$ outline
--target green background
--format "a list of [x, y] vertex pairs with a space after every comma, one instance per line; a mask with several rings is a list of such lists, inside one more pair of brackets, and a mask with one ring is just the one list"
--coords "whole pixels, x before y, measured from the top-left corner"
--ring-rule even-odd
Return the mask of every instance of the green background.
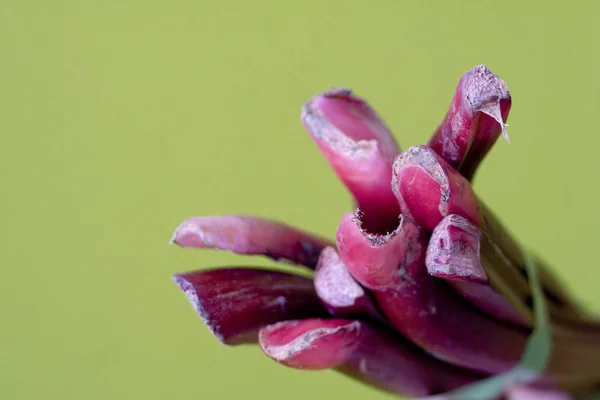
[[600, 311], [597, 252], [599, 179], [597, 166], [600, 77], [600, 2], [496, 1], [229, 1], [3, 1], [0, 7], [0, 225], [1, 229], [0, 330], [0, 399], [252, 399], [330, 399], [333, 394], [349, 399], [388, 397], [331, 372], [305, 372], [279, 367], [253, 347], [226, 348], [213, 339], [172, 281], [170, 274], [217, 265], [274, 265], [265, 259], [235, 256], [220, 252], [187, 250], [167, 245], [173, 230], [188, 215], [250, 213], [280, 219], [331, 237], [341, 214], [350, 208], [349, 197], [299, 123], [299, 108], [311, 95], [333, 86], [347, 86], [368, 99], [389, 124], [403, 147], [425, 142], [444, 114], [461, 73], [482, 62], [506, 81], [515, 100], [509, 122], [510, 145], [500, 140], [478, 175], [476, 189], [524, 242], [551, 262], [580, 299]]

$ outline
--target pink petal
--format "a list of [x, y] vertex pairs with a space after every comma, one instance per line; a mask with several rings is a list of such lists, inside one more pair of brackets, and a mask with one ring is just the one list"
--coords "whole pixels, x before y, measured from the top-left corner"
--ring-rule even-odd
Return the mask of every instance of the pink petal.
[[315, 268], [321, 251], [325, 246], [332, 245], [330, 241], [282, 223], [258, 217], [242, 215], [193, 217], [186, 220], [177, 228], [172, 238], [171, 242], [183, 247], [204, 248], [210, 248], [230, 251], [239, 254], [262, 255], [278, 260], [285, 260], [311, 268]]
[[395, 226], [400, 210], [390, 187], [393, 159], [399, 152], [399, 148], [389, 130], [382, 121], [366, 102], [352, 95], [350, 91], [343, 89], [333, 89], [312, 98], [302, 109], [302, 122], [335, 172], [353, 195], [360, 208], [367, 216], [369, 229], [375, 231], [384, 231]]
[[280, 322], [266, 327], [261, 330], [259, 336], [259, 343], [265, 354], [279, 363], [298, 369], [319, 370], [323, 369], [334, 368], [346, 361], [359, 345], [359, 340], [361, 325], [360, 321], [351, 321], [336, 319], [325, 320], [321, 319], [305, 319], [307, 320], [288, 321]]
[[465, 73], [460, 80], [448, 111], [445, 117], [429, 142], [429, 146], [452, 166], [457, 169], [468, 179], [472, 178], [478, 166], [496, 141], [501, 132], [508, 138], [505, 131], [505, 123], [511, 107], [511, 97], [507, 87], [504, 82], [484, 65], [480, 65]]
[[428, 231], [432, 231], [443, 218], [450, 214], [458, 214], [479, 225], [483, 224], [478, 201], [468, 181], [432, 150], [425, 146], [414, 146], [396, 158], [394, 165], [394, 178], [392, 184], [395, 193], [403, 211], [411, 217]]
[[426, 260], [427, 269], [430, 274], [439, 277], [443, 277], [449, 280], [464, 281], [475, 283], [489, 283], [487, 273], [483, 268], [479, 259], [480, 253], [480, 243], [482, 232], [467, 220], [455, 214], [451, 214], [443, 219], [433, 230], [429, 243]]
[[338, 226], [336, 237], [338, 250], [342, 261], [350, 273], [360, 284], [372, 289], [381, 289], [390, 285], [396, 276], [400, 263], [405, 260], [408, 249], [406, 238], [401, 235], [404, 218], [400, 218], [400, 223], [393, 232], [386, 234], [368, 233], [362, 226], [363, 212], [357, 211], [353, 213], [346, 213]]
[[314, 283], [317, 294], [331, 314], [336, 317], [364, 317], [382, 322], [387, 323], [378, 310], [370, 294], [366, 292], [362, 286], [353, 279], [342, 262], [336, 250], [331, 247], [327, 247], [322, 252], [315, 272]]
[[173, 276], [174, 280], [186, 295], [195, 310], [218, 340], [227, 345], [236, 345], [248, 343], [256, 343], [259, 329], [273, 323], [285, 320], [318, 316], [326, 316], [327, 314], [315, 292], [311, 279], [276, 271], [244, 268], [228, 268], [192, 272]]
[[262, 349], [269, 357], [282, 364], [293, 368], [315, 370], [334, 368], [339, 371], [380, 389], [409, 396], [423, 396], [455, 388], [482, 378], [474, 373], [436, 361], [406, 343], [397, 341], [371, 327], [364, 322], [338, 319], [330, 320], [311, 319], [300, 321], [287, 321], [268, 326], [260, 331], [260, 344]]

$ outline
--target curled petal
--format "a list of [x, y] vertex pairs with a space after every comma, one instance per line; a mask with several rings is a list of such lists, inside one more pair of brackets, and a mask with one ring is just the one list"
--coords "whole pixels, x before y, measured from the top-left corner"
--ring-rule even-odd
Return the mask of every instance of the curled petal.
[[352, 276], [361, 284], [371, 289], [384, 288], [392, 283], [397, 272], [399, 264], [405, 259], [408, 248], [408, 244], [403, 236], [399, 234], [402, 230], [403, 217], [393, 232], [385, 234], [369, 233], [363, 227], [362, 219], [364, 214], [358, 210], [354, 213], [348, 213], [344, 215], [337, 229], [336, 237], [337, 247], [342, 261]]
[[385, 322], [384, 318], [377, 309], [372, 298], [358, 282], [350, 275], [335, 249], [331, 247], [327, 247], [322, 252], [315, 272], [314, 283], [317, 294], [331, 314], [336, 317], [363, 316], [378, 321]]
[[325, 246], [332, 245], [330, 241], [282, 223], [258, 217], [242, 215], [192, 217], [180, 224], [170, 241], [183, 247], [210, 248], [230, 251], [238, 254], [263, 255], [276, 260], [284, 260], [311, 268], [315, 268], [321, 251]]
[[488, 283], [488, 275], [481, 265], [479, 258], [480, 250], [480, 241], [482, 234], [480, 230], [465, 219], [455, 214], [451, 214], [443, 219], [434, 229], [429, 242], [426, 260], [428, 272], [432, 275], [454, 281], [465, 281], [473, 283]]
[[265, 327], [259, 333], [259, 343], [264, 353], [274, 360], [284, 365], [298, 369], [317, 370], [335, 368], [348, 359], [358, 346], [361, 326], [360, 321], [350, 321], [338, 319], [325, 320], [321, 319], [308, 319], [296, 321], [286, 321]]
[[464, 74], [458, 84], [448, 112], [429, 142], [429, 146], [452, 166], [458, 170], [468, 179], [472, 178], [478, 166], [494, 144], [501, 133], [508, 139], [505, 128], [505, 123], [511, 107], [511, 96], [504, 81], [494, 74], [484, 65], [479, 65]]
[[450, 390], [481, 378], [477, 374], [436, 361], [413, 347], [407, 343], [397, 341], [371, 327], [364, 322], [340, 319], [327, 320], [312, 319], [299, 321], [286, 321], [266, 327], [260, 331], [260, 344], [263, 351], [272, 359], [282, 364], [293, 368], [314, 370], [335, 369], [373, 386], [390, 392], [411, 396], [424, 396]]
[[276, 271], [245, 268], [224, 268], [220, 269], [198, 271], [175, 275], [173, 279], [185, 294], [193, 307], [217, 339], [224, 344], [235, 345], [257, 342], [257, 334], [262, 327], [279, 321], [318, 316], [326, 316], [327, 312], [323, 307], [314, 290], [312, 279]]
[[427, 230], [432, 231], [439, 222], [446, 216], [450, 214], [458, 214], [479, 225], [483, 223], [478, 201], [468, 181], [430, 148], [426, 146], [413, 146], [397, 157], [394, 163], [394, 177], [392, 183], [393, 189], [404, 213], [410, 215], [416, 222]]
[[[482, 263], [487, 263], [487, 257], [482, 260], [480, 252], [481, 230], [465, 219], [457, 215], [451, 214], [443, 219], [433, 231], [427, 248], [426, 261], [427, 269], [430, 275], [446, 280], [465, 298], [492, 317], [520, 326], [531, 328], [532, 320], [531, 310], [522, 301], [518, 312], [513, 305], [491, 287], [487, 272]], [[489, 268], [491, 273], [495, 273], [495, 269]]]
[[303, 106], [302, 113], [302, 121], [305, 127], [335, 172], [354, 197], [359, 207], [367, 214], [369, 228], [378, 231], [385, 231], [390, 224], [394, 227], [400, 211], [390, 186], [393, 159], [399, 152], [399, 148], [390, 132], [383, 122], [365, 101], [354, 96], [348, 89], [333, 89], [314, 97]]

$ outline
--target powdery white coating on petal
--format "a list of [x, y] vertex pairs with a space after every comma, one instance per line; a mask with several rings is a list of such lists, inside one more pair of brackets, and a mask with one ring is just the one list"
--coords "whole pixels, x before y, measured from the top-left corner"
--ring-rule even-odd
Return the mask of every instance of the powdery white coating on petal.
[[463, 279], [473, 282], [488, 282], [488, 275], [481, 265], [480, 256], [480, 240], [483, 233], [466, 219], [460, 216], [452, 214], [444, 218], [432, 233], [428, 246], [426, 258], [426, 264], [429, 273], [439, 277], [443, 276], [452, 279]]
[[305, 107], [302, 111], [302, 120], [309, 129], [310, 134], [324, 144], [331, 150], [353, 158], [369, 158], [370, 156], [379, 152], [379, 145], [376, 139], [366, 140], [354, 140], [342, 132], [329, 122], [318, 111], [311, 107]]
[[[441, 156], [447, 160], [456, 160], [462, 158], [461, 149], [458, 145], [456, 138], [450, 135], [442, 135], [441, 139], [442, 141], [442, 149]], [[450, 120], [450, 128], [452, 132], [459, 132], [465, 129], [464, 127], [469, 121], [470, 116], [468, 116], [463, 113], [458, 112], [459, 103], [453, 101], [448, 112], [448, 113], [455, 116], [455, 117]]]
[[346, 269], [335, 250], [331, 247], [328, 247], [323, 250], [315, 276], [315, 287], [317, 294], [326, 304], [336, 307], [348, 307], [356, 305], [357, 300], [365, 296], [365, 291], [352, 277]]
[[362, 373], [366, 373], [368, 372], [368, 368], [367, 361], [365, 358], [362, 358], [359, 363], [359, 369]]
[[213, 335], [221, 344], [225, 344], [223, 335], [217, 332], [219, 326], [215, 326], [210, 318], [210, 315], [203, 306], [199, 299], [195, 289], [192, 284], [182, 277], [176, 276], [171, 277], [174, 281], [181, 289], [184, 293], [193, 308]]
[[[495, 75], [484, 65], [479, 65], [470, 71], [476, 79], [469, 79], [466, 88], [465, 93], [474, 111], [478, 111], [488, 115], [494, 119], [501, 127], [503, 136], [508, 143], [511, 143], [505, 128], [507, 126], [504, 122], [501, 113], [500, 100], [504, 98], [510, 98], [510, 94], [508, 88], [502, 79]], [[496, 96], [490, 97], [490, 93], [496, 93]]]
[[[395, 193], [400, 193], [398, 186], [399, 178], [398, 173], [402, 167], [409, 165], [417, 165], [423, 168], [440, 186], [440, 200], [438, 208], [441, 215], [448, 215], [448, 201], [450, 194], [450, 186], [447, 175], [432, 151], [424, 146], [414, 146], [409, 148], [406, 152], [397, 157], [394, 163], [393, 170], [394, 178], [392, 183]], [[397, 195], [403, 211], [406, 211], [408, 208], [402, 197]]]
[[402, 208], [403, 213], [408, 215], [427, 231], [431, 231], [449, 214], [458, 214], [477, 224], [482, 223], [482, 217], [478, 199], [475, 195], [467, 179], [430, 148], [426, 146], [413, 146], [397, 158], [394, 164], [394, 175], [392, 183], [392, 188]]
[[273, 300], [267, 303], [266, 302], [266, 307], [278, 306], [282, 310], [280, 311], [285, 312], [286, 298], [283, 296], [278, 296]]
[[219, 216], [191, 217], [180, 224], [170, 242], [184, 247], [205, 248], [229, 251], [237, 254], [262, 255], [278, 261], [284, 261], [305, 266], [311, 268], [315, 267], [321, 250], [332, 243], [325, 239], [283, 223], [259, 217], [244, 215], [225, 215]]
[[357, 97], [348, 89], [342, 88], [333, 88], [312, 98], [302, 109], [302, 121], [310, 127], [309, 132], [312, 136], [329, 144], [332, 150], [345, 153], [349, 155], [362, 156], [362, 152], [380, 151], [390, 163], [401, 150], [389, 129], [373, 109], [364, 100]]
[[[299, 336], [285, 345], [277, 346], [262, 346], [264, 352], [272, 358], [279, 361], [289, 359], [311, 347], [313, 343], [324, 337], [335, 334], [342, 331], [346, 333], [355, 333], [356, 337], [360, 334], [361, 324], [357, 321], [353, 321], [348, 324], [332, 328], [321, 327], [305, 333]], [[289, 324], [289, 322], [285, 321], [271, 326], [275, 329], [285, 324]]]
[[177, 283], [203, 321], [214, 335], [223, 343], [229, 345], [237, 345], [247, 343], [256, 343], [259, 330], [266, 325], [285, 320], [325, 316], [329, 315], [317, 296], [311, 279], [277, 271], [238, 267], [196, 271], [173, 276], [173, 280]]

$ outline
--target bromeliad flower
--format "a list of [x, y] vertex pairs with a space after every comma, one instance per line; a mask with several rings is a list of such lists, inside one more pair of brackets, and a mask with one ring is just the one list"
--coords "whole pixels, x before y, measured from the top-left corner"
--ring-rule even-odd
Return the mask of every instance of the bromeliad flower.
[[[501, 389], [505, 399], [569, 399], [571, 394], [589, 394], [600, 382], [600, 325], [589, 317], [569, 297], [538, 258], [532, 261], [475, 193], [470, 183], [486, 154], [504, 131], [511, 104], [511, 96], [504, 82], [481, 64], [465, 74], [460, 80], [447, 114], [427, 145], [411, 147], [402, 153], [388, 128], [366, 102], [344, 89], [333, 89], [313, 97], [302, 109], [302, 122], [327, 161], [353, 197], [357, 209], [342, 216], [334, 240], [329, 240], [272, 220], [242, 215], [195, 217], [185, 221], [176, 229], [171, 242], [183, 247], [224, 249], [239, 254], [262, 255], [315, 270], [312, 279], [284, 272], [252, 268], [221, 268], [174, 275], [174, 279], [197, 312], [218, 340], [227, 345], [257, 344], [268, 357], [288, 367], [311, 370], [334, 369], [380, 389], [414, 398], [448, 393], [439, 398], [497, 398], [502, 395], [474, 395], [454, 391], [492, 375], [505, 373]], [[539, 361], [541, 376], [532, 375], [528, 338], [531, 331], [543, 348], [551, 349], [548, 360]], [[547, 333], [535, 301], [546, 303], [551, 325]], [[549, 332], [551, 347], [543, 340]]]

